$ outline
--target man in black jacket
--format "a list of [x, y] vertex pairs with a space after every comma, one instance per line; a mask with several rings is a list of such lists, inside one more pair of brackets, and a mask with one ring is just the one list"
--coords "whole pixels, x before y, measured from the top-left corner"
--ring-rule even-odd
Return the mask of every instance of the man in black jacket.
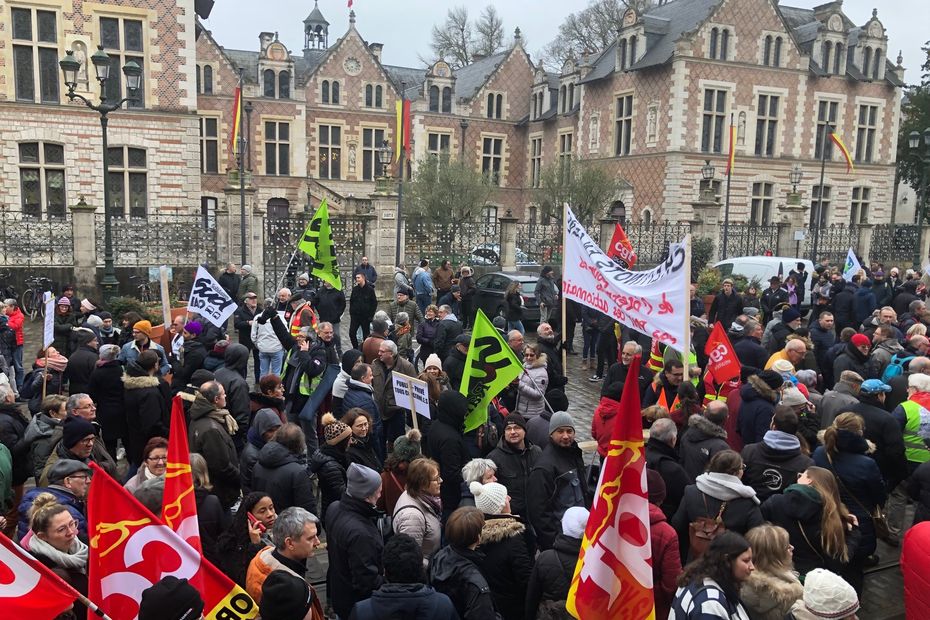
[[885, 399], [892, 390], [891, 386], [878, 379], [869, 379], [862, 382], [859, 393], [859, 402], [847, 409], [863, 417], [865, 425], [864, 437], [875, 445], [875, 452], [871, 455], [878, 465], [889, 492], [908, 476], [908, 471], [902, 430], [897, 422], [885, 409]]
[[462, 333], [455, 338], [454, 345], [447, 356], [443, 361], [443, 369], [448, 376], [451, 389], [458, 391], [464, 376], [468, 351], [471, 339], [471, 335], [467, 333]]
[[87, 392], [90, 381], [90, 376], [94, 369], [98, 360], [98, 340], [94, 331], [88, 328], [76, 328], [73, 337], [77, 349], [69, 356], [64, 378], [68, 382], [70, 394]]
[[234, 314], [234, 326], [238, 334], [239, 343], [251, 351], [254, 363], [254, 371], [255, 383], [257, 384], [260, 378], [259, 373], [260, 369], [259, 352], [257, 348], [254, 344], [251, 337], [252, 324], [258, 314], [260, 314], [257, 303], [257, 294], [253, 292], [246, 293], [243, 303], [237, 309]]
[[344, 291], [335, 289], [329, 282], [323, 281], [323, 287], [317, 290], [316, 307], [320, 321], [331, 323], [334, 331], [334, 338], [336, 350], [341, 352], [341, 340], [339, 334], [341, 322], [341, 318], [345, 311], [346, 307], [346, 297]]
[[455, 340], [459, 335], [463, 333], [463, 325], [452, 311], [451, 307], [447, 305], [442, 305], [438, 307], [439, 313], [439, 320], [436, 325], [433, 341], [434, 351], [442, 361], [448, 356], [454, 346]]
[[190, 380], [195, 371], [202, 368], [207, 355], [206, 347], [199, 339], [202, 329], [201, 323], [197, 321], [191, 321], [185, 324], [182, 332], [184, 340], [180, 353], [178, 363], [174, 369], [174, 375], [171, 386], [173, 394], [179, 392]]
[[198, 390], [193, 403], [190, 408], [190, 422], [188, 429], [190, 451], [199, 453], [204, 457], [215, 493], [224, 509], [229, 509], [236, 501], [240, 494], [240, 479], [237, 453], [232, 437], [237, 429], [237, 424], [226, 409], [226, 395], [223, 386], [214, 380], [203, 384]]
[[743, 476], [743, 483], [754, 488], [760, 501], [772, 495], [781, 493], [785, 488], [797, 481], [797, 475], [815, 463], [810, 457], [803, 454], [797, 434], [799, 427], [799, 418], [791, 407], [779, 404], [775, 409], [770, 428], [763, 437], [762, 441], [744, 446], [742, 453], [745, 469]]
[[527, 490], [530, 472], [541, 455], [542, 451], [540, 447], [532, 444], [526, 439], [526, 419], [516, 411], [507, 415], [504, 433], [497, 446], [488, 456], [497, 466], [496, 474], [498, 481], [506, 487], [511, 498], [511, 512], [527, 520]]
[[674, 422], [669, 418], [662, 418], [655, 421], [650, 429], [650, 437], [645, 447], [646, 461], [647, 467], [657, 471], [665, 481], [667, 493], [665, 498], [661, 505], [663, 512], [669, 519], [676, 513], [685, 488], [689, 483], [688, 477], [680, 462], [675, 446], [677, 439], [677, 428]]
[[560, 531], [560, 521], [567, 509], [573, 506], [586, 507], [590, 505], [593, 498], [586, 479], [584, 462], [582, 452], [575, 439], [575, 426], [570, 414], [563, 411], [556, 411], [549, 421], [550, 440], [530, 473], [528, 503], [529, 516], [536, 533], [539, 546], [542, 550], [550, 549]]
[[294, 424], [285, 424], [275, 434], [273, 440], [266, 443], [260, 451], [258, 461], [253, 469], [251, 483], [252, 490], [264, 492], [270, 496], [276, 508], [285, 509], [296, 505], [314, 514], [317, 508], [315, 496], [307, 468], [304, 434], [300, 427]]
[[330, 505], [326, 515], [329, 568], [327, 576], [327, 594], [334, 610], [340, 618], [348, 618], [354, 604], [370, 597], [383, 583], [383, 540], [376, 523], [379, 514], [376, 505], [382, 491], [382, 483], [380, 475], [370, 468], [353, 463], [348, 467], [346, 491], [341, 499]]
[[468, 410], [468, 404], [465, 396], [456, 391], [448, 390], [440, 394], [436, 419], [432, 422], [427, 439], [430, 454], [439, 464], [441, 481], [440, 492], [443, 509], [443, 523], [457, 507], [461, 499], [461, 486], [463, 481], [461, 469], [470, 458], [464, 436], [464, 423]]
[[781, 288], [781, 278], [777, 276], [772, 276], [769, 281], [771, 286], [763, 292], [760, 299], [760, 304], [764, 317], [764, 321], [768, 321], [772, 319], [776, 308], [782, 304], [786, 304], [788, 299], [787, 290]]
[[349, 330], [350, 340], [353, 348], [359, 349], [358, 331], [360, 327], [362, 331], [362, 341], [370, 336], [370, 323], [377, 309], [377, 298], [373, 285], [369, 284], [362, 273], [356, 273], [355, 282], [350, 295], [350, 325]]
[[236, 265], [233, 263], [228, 263], [224, 271], [218, 276], [217, 281], [231, 299], [236, 300], [238, 295], [239, 286], [243, 277], [238, 274]]
[[[741, 337], [734, 339], [733, 344], [734, 352], [742, 365], [752, 367], [760, 370], [764, 368], [769, 358], [769, 354], [761, 343], [763, 332], [763, 327], [759, 322], [749, 319], [742, 326]], [[733, 325], [730, 329], [731, 339], [734, 334]]]
[[715, 296], [710, 308], [708, 316], [708, 324], [720, 322], [727, 330], [732, 323], [742, 312], [742, 300], [739, 294], [734, 291], [732, 279], [728, 278], [723, 280], [722, 290]]
[[547, 355], [547, 370], [549, 377], [549, 385], [546, 390], [561, 389], [568, 381], [563, 370], [561, 344], [558, 335], [549, 323], [540, 323], [537, 329], [537, 342], [541, 354]]
[[251, 402], [249, 394], [249, 387], [244, 375], [246, 374], [249, 355], [248, 349], [242, 344], [233, 343], [227, 347], [224, 356], [224, 365], [215, 371], [215, 380], [223, 385], [227, 398], [227, 408], [237, 422], [239, 428], [234, 437], [237, 450], [241, 451], [244, 447], [251, 416]]
[[[625, 385], [627, 373], [634, 358], [638, 355], [642, 355], [643, 349], [639, 344], [633, 341], [627, 341], [622, 348], [620, 361], [611, 364], [602, 385], [600, 396], [604, 396], [609, 386], [618, 382]], [[647, 368], [645, 364], [640, 364], [638, 380], [640, 399], [644, 397], [646, 391], [649, 387], [653, 378], [651, 371]]]

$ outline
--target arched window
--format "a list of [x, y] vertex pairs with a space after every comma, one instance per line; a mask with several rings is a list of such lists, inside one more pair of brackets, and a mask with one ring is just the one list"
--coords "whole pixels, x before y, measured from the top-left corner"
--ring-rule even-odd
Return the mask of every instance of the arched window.
[[865, 76], [868, 77], [870, 73], [870, 68], [872, 57], [872, 51], [871, 47], [865, 47], [863, 56], [863, 60], [862, 71]]
[[375, 108], [379, 108], [383, 107], [383, 88], [380, 84], [375, 87]]
[[563, 84], [560, 89], [560, 109], [561, 113], [565, 113], [566, 109], [566, 88]]
[[574, 106], [574, 102], [575, 84], [571, 82], [568, 86], [568, 112], [571, 112]]
[[365, 86], [365, 107], [373, 107], [373, 86], [369, 84]]
[[440, 90], [438, 86], [432, 85], [429, 89], [429, 112], [439, 112], [440, 100]]
[[880, 76], [880, 71], [883, 61], [881, 48], [876, 48], [874, 53], [873, 62], [873, 72], [872, 79], [878, 80]]
[[783, 40], [782, 37], [776, 37], [774, 47], [773, 66], [780, 67], [781, 63], [781, 57]]
[[715, 59], [717, 58], [717, 54], [719, 34], [718, 28], [715, 27], [711, 29], [710, 38], [710, 58]]
[[636, 36], [632, 36], [630, 39], [629, 48], [629, 68], [636, 62], [637, 58], [637, 54], [638, 40]]
[[196, 82], [197, 94], [202, 93], [201, 65], [196, 65]]
[[652, 212], [648, 209], [644, 209], [642, 213], [642, 222], [644, 226], [648, 228], [652, 225]]
[[487, 108], [486, 112], [487, 118], [494, 118], [494, 94], [488, 94], [486, 104], [487, 104]]
[[442, 113], [452, 113], [452, 91], [451, 87], [444, 87], [442, 90]]
[[286, 99], [290, 98], [290, 75], [288, 71], [281, 71], [278, 75], [279, 84], [278, 85], [279, 98]]
[[340, 86], [339, 82], [334, 80], [332, 83], [332, 104], [337, 105], [340, 103]]
[[330, 104], [330, 84], [328, 80], [323, 80], [321, 86], [321, 103], [326, 104]]
[[833, 69], [833, 73], [837, 75], [843, 75], [845, 72], [843, 65], [842, 67], [843, 59], [843, 44], [838, 41], [835, 45], [834, 57], [833, 60], [834, 65]]
[[503, 95], [499, 93], [496, 97], [496, 102], [495, 119], [502, 119], [503, 101]]
[[764, 40], [763, 63], [766, 67], [770, 65], [771, 59], [772, 45], [773, 41], [771, 36], [767, 35]]
[[830, 61], [833, 48], [832, 43], [824, 41], [822, 45], [821, 55], [822, 65], [824, 71], [829, 73], [831, 65]]
[[203, 65], [203, 93], [207, 95], [213, 95], [213, 69], [211, 65]]
[[721, 34], [720, 53], [720, 59], [725, 61], [728, 57], [728, 48], [729, 38], [730, 34], [728, 29], [723, 29]]
[[531, 100], [531, 106], [530, 119], [534, 121], [537, 116], [537, 94], [533, 93]]
[[270, 69], [266, 69], [263, 74], [264, 88], [264, 96], [266, 97], [275, 98], [275, 72]]
[[620, 70], [625, 70], [627, 65], [627, 42], [625, 38], [619, 42], [620, 51], [619, 49], [620, 61], [619, 66]]

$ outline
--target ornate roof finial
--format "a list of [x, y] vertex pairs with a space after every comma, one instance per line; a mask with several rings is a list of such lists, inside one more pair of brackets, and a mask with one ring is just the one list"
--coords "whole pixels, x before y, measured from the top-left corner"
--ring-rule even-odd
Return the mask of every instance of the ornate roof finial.
[[354, 10], [351, 10], [349, 16], [349, 21], [350, 25], [354, 25], [356, 22], [356, 15]]
[[514, 38], [515, 42], [523, 40], [522, 39], [521, 29], [518, 27], [516, 27], [514, 31]]
[[877, 18], [877, 8], [873, 8], [872, 12], [872, 16], [873, 18]]
[[900, 68], [903, 66], [903, 57], [902, 50], [899, 50], [896, 61], [897, 63], [897, 67]]

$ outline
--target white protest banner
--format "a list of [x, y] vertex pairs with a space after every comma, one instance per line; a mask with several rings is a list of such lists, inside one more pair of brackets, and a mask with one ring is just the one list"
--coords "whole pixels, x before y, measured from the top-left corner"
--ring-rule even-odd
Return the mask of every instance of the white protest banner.
[[392, 373], [395, 402], [397, 406], [407, 408], [430, 420], [430, 412], [427, 382], [396, 373]]
[[191, 312], [197, 313], [204, 317], [218, 327], [223, 327], [230, 315], [234, 313], [238, 306], [228, 295], [220, 285], [202, 265], [197, 271], [195, 281], [192, 288], [187, 309]]
[[56, 307], [54, 297], [52, 293], [47, 291], [44, 294], [45, 311], [43, 337], [43, 348], [48, 348], [52, 343], [54, 339], [54, 319]]
[[158, 268], [158, 275], [160, 284], [162, 308], [163, 312], [163, 320], [166, 331], [171, 324], [170, 300], [169, 295], [169, 266], [163, 265]]
[[686, 263], [686, 246], [680, 243], [671, 243], [668, 257], [663, 263], [648, 271], [633, 271], [623, 268], [605, 254], [577, 220], [571, 210], [565, 206], [563, 293], [565, 297], [597, 310], [621, 323], [679, 351], [685, 346], [685, 318], [689, 312], [689, 275]]

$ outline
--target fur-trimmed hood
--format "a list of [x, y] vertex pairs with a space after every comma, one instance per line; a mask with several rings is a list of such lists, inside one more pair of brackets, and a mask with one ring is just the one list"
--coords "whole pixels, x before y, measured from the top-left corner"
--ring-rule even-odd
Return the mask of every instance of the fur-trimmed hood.
[[499, 542], [507, 538], [518, 536], [522, 536], [526, 528], [525, 525], [515, 518], [510, 516], [488, 517], [481, 532], [479, 545]]
[[[771, 402], [777, 402], [778, 398], [777, 392], [756, 375], [750, 375], [747, 382], [760, 397]], [[743, 400], [746, 400], [746, 396], [743, 394]]]
[[159, 383], [159, 378], [154, 376], [130, 376], [124, 374], [122, 378], [124, 389], [129, 390], [149, 388], [154, 387], [158, 387]]
[[547, 363], [548, 359], [546, 353], [540, 353], [533, 362], [524, 362], [524, 367], [528, 369], [531, 368], [539, 368], [544, 367]]
[[700, 414], [692, 414], [688, 420], [688, 427], [692, 428], [699, 433], [701, 433], [707, 437], [718, 437], [724, 439], [728, 438], [725, 429], [715, 424]]
[[763, 618], [773, 617], [783, 618], [787, 610], [791, 608], [793, 604], [803, 596], [803, 586], [793, 572], [773, 573], [756, 569], [743, 585], [740, 591], [740, 597], [744, 605], [752, 612], [752, 616]]

